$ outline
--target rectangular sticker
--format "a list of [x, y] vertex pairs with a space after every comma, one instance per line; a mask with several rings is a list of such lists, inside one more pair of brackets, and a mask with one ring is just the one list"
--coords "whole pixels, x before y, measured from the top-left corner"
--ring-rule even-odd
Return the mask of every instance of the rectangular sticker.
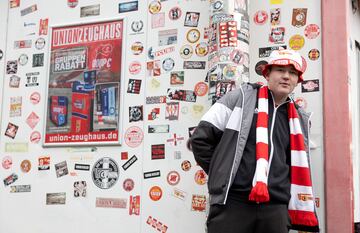
[[64, 192], [61, 192], [57, 193], [47, 193], [46, 196], [46, 205], [57, 205], [59, 204], [64, 205], [66, 201], [66, 193]]
[[133, 164], [137, 161], [137, 157], [134, 155], [121, 167], [125, 170], [126, 170]]
[[98, 5], [92, 5], [81, 7], [80, 12], [80, 17], [84, 17], [100, 15], [100, 4], [96, 4]]
[[183, 69], [205, 69], [206, 63], [205, 61], [184, 61], [183, 65]]
[[122, 208], [122, 209], [126, 208], [127, 204], [127, 200], [124, 198], [103, 198], [97, 197], [96, 200], [96, 207], [107, 208]]
[[68, 174], [67, 162], [66, 161], [62, 161], [62, 162], [55, 164], [55, 166], [56, 174], [58, 178]]
[[169, 133], [169, 130], [170, 126], [168, 125], [149, 125], [148, 128], [148, 133]]
[[157, 144], [155, 145], [151, 145], [151, 158], [152, 160], [161, 159], [165, 159], [165, 144]]
[[75, 164], [75, 165], [74, 169], [77, 170], [89, 171], [90, 169], [90, 165], [86, 164]]
[[31, 192], [31, 185], [13, 185], [15, 186], [10, 186], [10, 193], [14, 193], [27, 192]]
[[160, 170], [154, 170], [156, 171], [144, 172], [144, 179], [159, 177], [160, 177]]
[[133, 1], [129, 2], [119, 3], [118, 13], [124, 13], [133, 11], [137, 11], [138, 9], [138, 1]]
[[37, 5], [35, 4], [33, 5], [28, 7], [22, 10], [21, 11], [21, 16], [24, 16], [33, 12], [37, 10]]
[[158, 33], [158, 39], [159, 37], [158, 45], [161, 46], [175, 44], [177, 43], [177, 29], [168, 29], [170, 30], [166, 30], [160, 31]]

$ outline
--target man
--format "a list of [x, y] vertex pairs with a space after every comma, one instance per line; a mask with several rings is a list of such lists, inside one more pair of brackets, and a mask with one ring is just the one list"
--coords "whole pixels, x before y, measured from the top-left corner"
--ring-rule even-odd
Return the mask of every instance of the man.
[[207, 223], [209, 233], [283, 233], [288, 232], [289, 228], [302, 231], [319, 232], [318, 221], [316, 214], [310, 174], [309, 157], [309, 115], [296, 105], [290, 96], [297, 84], [303, 81], [302, 72], [302, 59], [299, 54], [291, 50], [278, 50], [272, 52], [269, 58], [269, 63], [263, 68], [263, 75], [267, 81], [268, 86], [262, 86], [255, 84], [243, 84], [241, 88], [230, 92], [213, 105], [203, 117], [191, 138], [192, 149], [197, 162], [208, 175], [208, 186], [210, 197], [210, 211], [208, 216]]

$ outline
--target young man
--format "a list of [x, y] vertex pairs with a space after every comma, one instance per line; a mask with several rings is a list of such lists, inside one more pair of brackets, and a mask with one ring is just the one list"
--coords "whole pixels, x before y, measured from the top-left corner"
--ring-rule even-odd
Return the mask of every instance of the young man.
[[263, 70], [263, 75], [267, 81], [267, 86], [262, 86], [255, 84], [244, 84], [237, 90], [230, 92], [213, 105], [203, 117], [191, 138], [192, 149], [197, 162], [208, 175], [208, 186], [210, 197], [210, 210], [207, 223], [209, 233], [285, 233], [292, 229], [304, 231], [319, 232], [318, 220], [316, 215], [311, 181], [309, 159], [309, 115], [296, 105], [290, 95], [298, 84], [303, 80], [302, 73], [302, 58], [298, 53], [291, 50], [278, 50], [272, 52], [269, 58], [269, 62]]

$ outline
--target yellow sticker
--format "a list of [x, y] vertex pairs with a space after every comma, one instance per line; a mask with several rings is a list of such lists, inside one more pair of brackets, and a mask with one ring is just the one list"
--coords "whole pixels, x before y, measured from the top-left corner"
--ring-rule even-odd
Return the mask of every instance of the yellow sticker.
[[289, 45], [291, 49], [296, 50], [301, 50], [299, 49], [303, 48], [305, 41], [304, 37], [298, 34], [294, 35], [289, 39]]
[[270, 0], [270, 4], [283, 4], [283, 0]]

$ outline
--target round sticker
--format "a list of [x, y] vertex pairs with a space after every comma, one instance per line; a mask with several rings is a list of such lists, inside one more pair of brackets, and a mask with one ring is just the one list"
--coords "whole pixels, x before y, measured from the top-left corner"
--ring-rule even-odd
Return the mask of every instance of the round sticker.
[[28, 160], [23, 160], [20, 165], [21, 169], [22, 172], [27, 173], [31, 170], [31, 162]]
[[258, 75], [263, 76], [262, 73], [263, 70], [266, 64], [267, 66], [268, 62], [264, 60], [262, 60], [258, 62], [255, 66], [255, 71]]
[[143, 51], [144, 47], [142, 43], [143, 42], [134, 42], [131, 47], [131, 49], [134, 55], [140, 55]]
[[265, 24], [268, 18], [268, 13], [266, 11], [260, 10], [256, 12], [253, 18], [253, 19], [255, 23], [255, 24], [260, 25], [261, 25]]
[[154, 59], [154, 52], [152, 47], [151, 46], [148, 50], [148, 58], [152, 60]]
[[227, 79], [234, 79], [239, 76], [238, 66], [229, 64], [227, 65], [223, 68], [223, 72], [222, 72], [224, 77]]
[[100, 188], [103, 189], [108, 189], [112, 187], [117, 182], [119, 175], [119, 171], [117, 163], [111, 158], [107, 157], [103, 157], [98, 160], [94, 165], [92, 169], [92, 179], [95, 185]]
[[134, 187], [134, 181], [132, 179], [128, 178], [129, 179], [124, 180], [123, 185], [124, 190], [128, 192], [132, 191]]
[[175, 7], [171, 9], [170, 10], [168, 14], [169, 18], [172, 20], [176, 20], [180, 18], [182, 14], [181, 8], [177, 7]]
[[198, 56], [202, 57], [207, 55], [208, 53], [208, 44], [204, 42], [200, 42], [202, 43], [197, 44], [195, 51]]
[[189, 171], [191, 169], [191, 165], [190, 161], [186, 160], [182, 162], [181, 167], [183, 171]]
[[78, 0], [69, 0], [67, 1], [68, 7], [73, 8], [75, 8], [78, 4]]
[[174, 171], [170, 171], [167, 176], [167, 181], [170, 185], [174, 185], [173, 186], [178, 184], [180, 180], [180, 174], [178, 172]]
[[307, 101], [302, 97], [298, 97], [295, 99], [295, 103], [299, 106], [304, 109], [306, 109], [307, 105]]
[[307, 38], [310, 39], [315, 39], [320, 33], [320, 29], [318, 25], [314, 24], [310, 24], [306, 26], [305, 31], [304, 33]]
[[155, 0], [153, 1], [149, 4], [149, 11], [151, 14], [155, 14], [160, 12], [161, 8], [161, 3], [159, 1]]
[[143, 28], [144, 24], [142, 20], [138, 20], [140, 21], [133, 21], [131, 24], [131, 28], [134, 33], [136, 33], [140, 32]]
[[298, 34], [294, 35], [289, 39], [289, 45], [291, 49], [296, 50], [300, 50], [304, 45], [305, 41], [304, 37]]
[[162, 196], [162, 189], [158, 186], [154, 186], [150, 188], [149, 193], [149, 197], [152, 199], [150, 200], [156, 201], [160, 200]]
[[199, 96], [203, 96], [207, 94], [208, 90], [208, 85], [204, 82], [198, 82], [195, 86], [194, 90], [195, 94], [195, 95]]
[[41, 98], [40, 95], [40, 93], [38, 92], [33, 92], [30, 96], [30, 102], [35, 105], [39, 103]]
[[301, 69], [304, 74], [307, 68], [307, 63], [304, 57], [302, 56], [301, 55], [302, 61], [302, 65]]
[[130, 74], [135, 75], [140, 73], [141, 69], [141, 63], [137, 61], [132, 61], [134, 62], [131, 62], [129, 66], [129, 70]]
[[2, 160], [2, 167], [5, 169], [9, 169], [12, 165], [13, 161], [12, 163], [12, 158], [9, 156], [5, 156]]
[[0, 48], [0, 61], [3, 57], [3, 52]]
[[311, 49], [308, 54], [309, 59], [313, 61], [317, 60], [320, 56], [320, 51], [317, 49]]
[[45, 39], [43, 38], [38, 38], [35, 42], [35, 48], [39, 50], [43, 49], [45, 45]]
[[28, 60], [28, 56], [25, 54], [21, 54], [19, 58], [18, 59], [18, 63], [23, 66], [27, 64]]
[[174, 68], [175, 62], [172, 58], [168, 58], [164, 59], [164, 60], [162, 64], [162, 68], [166, 71], [170, 71]]
[[235, 63], [239, 65], [242, 65], [244, 63], [245, 57], [242, 51], [238, 50], [233, 50], [230, 55], [231, 60]]
[[213, 2], [211, 6], [211, 7], [214, 12], [222, 10], [224, 5], [222, 0], [218, 0], [214, 2]]
[[143, 137], [144, 136], [142, 131], [141, 128], [140, 128], [136, 126], [131, 126], [133, 127], [128, 128], [126, 132], [125, 133], [124, 138], [125, 136], [125, 142], [128, 146], [133, 148], [138, 146], [142, 143]]
[[191, 45], [185, 45], [181, 47], [180, 50], [180, 56], [184, 59], [188, 59], [192, 56], [193, 52], [193, 49]]
[[200, 185], [204, 185], [206, 182], [207, 175], [206, 174], [203, 170], [198, 170], [195, 174], [195, 182]]
[[190, 29], [187, 33], [186, 37], [187, 39], [190, 43], [194, 43], [198, 41], [200, 38], [200, 31], [197, 29]]
[[33, 143], [38, 143], [41, 139], [41, 135], [39, 131], [35, 131], [31, 133], [30, 137], [30, 141]]

